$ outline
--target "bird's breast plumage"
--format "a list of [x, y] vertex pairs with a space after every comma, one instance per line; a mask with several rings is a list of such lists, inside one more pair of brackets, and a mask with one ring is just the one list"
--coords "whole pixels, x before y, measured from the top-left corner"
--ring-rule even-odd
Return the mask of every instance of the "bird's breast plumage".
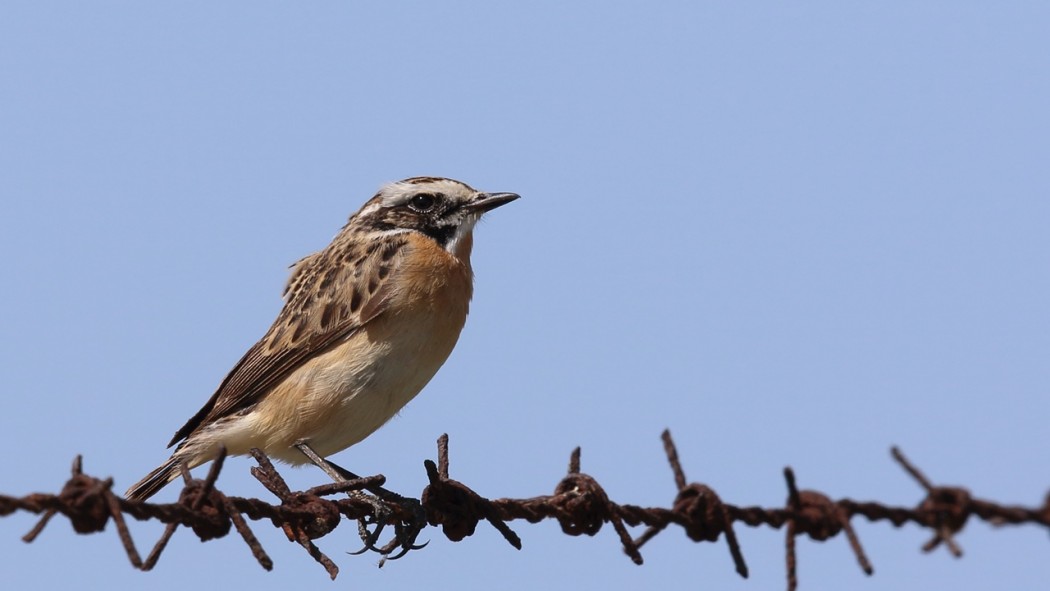
[[303, 438], [322, 456], [337, 452], [365, 438], [389, 420], [426, 385], [449, 356], [464, 325], [472, 292], [472, 274], [469, 261], [453, 255], [426, 238], [413, 236], [407, 246], [408, 250], [392, 277], [388, 301], [382, 314], [329, 350], [307, 361], [265, 397], [248, 417], [254, 425], [244, 431], [264, 436], [266, 440], [255, 443], [279, 459], [301, 464], [306, 457], [290, 446]]

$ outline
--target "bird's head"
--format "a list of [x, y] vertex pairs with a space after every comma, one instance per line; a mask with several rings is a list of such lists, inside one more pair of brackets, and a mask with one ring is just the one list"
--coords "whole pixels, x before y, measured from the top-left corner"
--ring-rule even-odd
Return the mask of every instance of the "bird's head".
[[452, 179], [433, 177], [415, 177], [385, 185], [351, 220], [351, 224], [370, 231], [389, 232], [415, 231], [425, 235], [453, 254], [469, 256], [470, 239], [473, 228], [484, 213], [520, 197], [515, 193], [487, 193], [478, 191], [466, 184]]

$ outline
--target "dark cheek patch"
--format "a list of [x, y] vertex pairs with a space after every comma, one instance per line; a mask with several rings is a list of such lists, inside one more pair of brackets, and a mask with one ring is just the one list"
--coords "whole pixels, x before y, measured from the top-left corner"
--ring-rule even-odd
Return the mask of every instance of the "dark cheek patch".
[[456, 227], [452, 225], [444, 225], [442, 226], [428, 226], [422, 230], [425, 234], [433, 239], [444, 248], [447, 246], [455, 234], [456, 230]]

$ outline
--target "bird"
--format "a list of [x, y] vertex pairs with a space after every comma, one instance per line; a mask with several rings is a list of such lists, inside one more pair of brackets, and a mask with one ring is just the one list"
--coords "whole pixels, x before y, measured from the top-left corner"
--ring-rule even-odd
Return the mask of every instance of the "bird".
[[394, 416], [423, 389], [450, 355], [464, 326], [473, 292], [473, 273], [470, 260], [475, 226], [483, 214], [519, 198], [518, 194], [505, 192], [485, 193], [453, 179], [423, 176], [386, 184], [354, 214], [326, 247], [295, 262], [283, 293], [284, 306], [265, 335], [243, 355], [202, 408], [177, 431], [167, 447], [176, 446], [170, 458], [126, 491], [127, 500], [144, 501], [180, 475], [183, 463], [190, 469], [215, 459], [223, 448], [231, 455], [245, 455], [254, 447], [285, 463], [299, 465], [328, 456], [362, 441]]

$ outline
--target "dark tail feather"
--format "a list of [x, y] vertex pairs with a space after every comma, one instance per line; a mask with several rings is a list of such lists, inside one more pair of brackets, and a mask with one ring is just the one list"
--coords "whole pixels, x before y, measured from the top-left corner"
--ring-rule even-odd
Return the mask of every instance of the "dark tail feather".
[[152, 471], [140, 481], [128, 489], [125, 495], [126, 499], [134, 501], [145, 501], [156, 493], [178, 476], [180, 459], [179, 460], [174, 455], [163, 464]]

